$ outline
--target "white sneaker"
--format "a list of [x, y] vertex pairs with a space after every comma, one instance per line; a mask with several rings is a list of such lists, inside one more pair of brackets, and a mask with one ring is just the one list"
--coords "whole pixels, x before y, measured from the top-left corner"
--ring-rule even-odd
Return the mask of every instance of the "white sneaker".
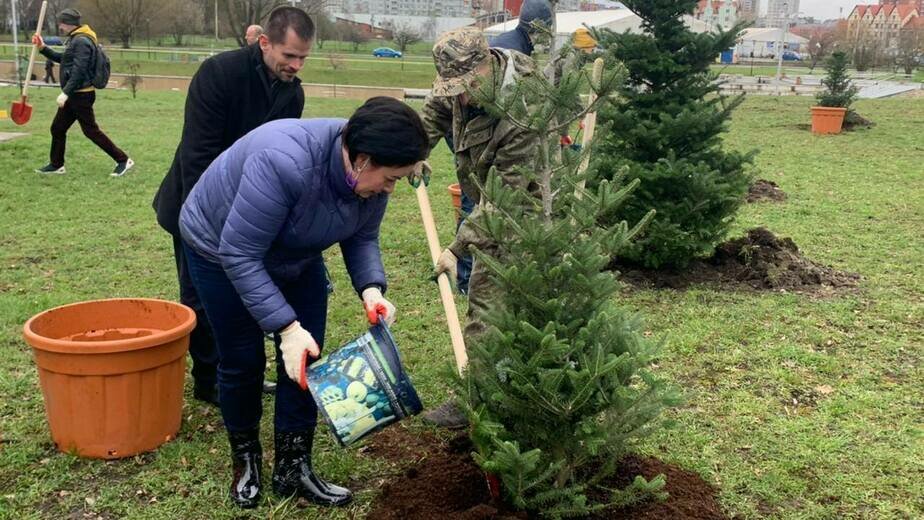
[[125, 162], [121, 162], [117, 163], [116, 167], [110, 175], [113, 177], [119, 177], [123, 175], [130, 169], [134, 166], [134, 161], [129, 157]]

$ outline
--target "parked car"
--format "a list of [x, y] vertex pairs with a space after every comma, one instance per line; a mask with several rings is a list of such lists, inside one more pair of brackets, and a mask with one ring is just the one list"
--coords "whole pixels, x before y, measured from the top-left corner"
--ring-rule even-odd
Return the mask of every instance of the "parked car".
[[784, 52], [782, 57], [783, 61], [802, 61], [801, 54], [791, 51]]
[[386, 47], [380, 47], [382, 48], [377, 48], [372, 51], [372, 55], [375, 57], [400, 58], [402, 57], [402, 52]]

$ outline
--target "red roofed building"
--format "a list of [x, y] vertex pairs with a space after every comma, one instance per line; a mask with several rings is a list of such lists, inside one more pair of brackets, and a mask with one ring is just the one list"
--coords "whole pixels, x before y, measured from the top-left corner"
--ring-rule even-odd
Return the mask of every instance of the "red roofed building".
[[700, 0], [693, 15], [696, 19], [701, 20], [713, 26], [720, 26], [727, 29], [736, 24], [741, 16], [741, 9], [738, 0]]
[[924, 11], [924, 0], [881, 0], [878, 5], [857, 5], [848, 17], [848, 33], [851, 37], [859, 38], [863, 35], [868, 35], [880, 41], [885, 48], [890, 49], [895, 48], [898, 44], [900, 32], [911, 24], [917, 25]]

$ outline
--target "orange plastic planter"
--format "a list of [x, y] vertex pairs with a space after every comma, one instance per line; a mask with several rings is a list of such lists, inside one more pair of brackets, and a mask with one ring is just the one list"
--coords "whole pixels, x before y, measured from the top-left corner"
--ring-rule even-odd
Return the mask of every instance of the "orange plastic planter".
[[455, 183], [448, 186], [448, 190], [452, 197], [452, 203], [456, 211], [457, 216], [461, 214], [461, 197], [462, 191], [459, 183]]
[[846, 108], [829, 107], [816, 106], [811, 108], [812, 116], [812, 132], [815, 134], [837, 134], [841, 132], [846, 112]]
[[24, 338], [33, 349], [51, 435], [58, 449], [85, 457], [110, 459], [125, 457], [151, 450], [174, 438], [180, 426], [186, 353], [190, 333], [195, 324], [195, 314], [190, 308], [173, 302], [151, 299], [110, 299], [77, 303], [48, 310], [31, 318], [24, 326]]

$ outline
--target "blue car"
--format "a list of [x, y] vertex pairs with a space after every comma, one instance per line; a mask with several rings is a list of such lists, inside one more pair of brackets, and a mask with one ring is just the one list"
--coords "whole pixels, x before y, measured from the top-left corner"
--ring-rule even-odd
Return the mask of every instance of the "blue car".
[[782, 57], [783, 61], [802, 61], [801, 55], [795, 52], [791, 51], [784, 52]]
[[372, 51], [372, 55], [375, 57], [398, 58], [402, 58], [402, 52], [386, 47], [380, 47], [382, 48], [377, 48]]

